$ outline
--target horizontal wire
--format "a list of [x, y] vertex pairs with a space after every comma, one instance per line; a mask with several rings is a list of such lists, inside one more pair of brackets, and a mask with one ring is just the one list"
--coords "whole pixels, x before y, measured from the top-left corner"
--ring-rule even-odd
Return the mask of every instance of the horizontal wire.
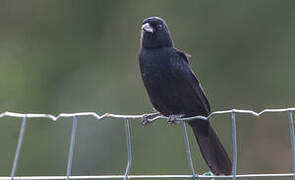
[[[4, 112], [0, 114], [0, 118], [5, 117], [14, 117], [25, 118], [23, 117], [32, 118], [47, 118], [52, 120], [55, 121], [61, 118], [66, 117], [73, 117], [90, 116], [94, 117], [99, 120], [109, 117], [124, 119], [126, 118], [131, 119], [137, 119], [141, 118], [145, 115], [144, 114], [140, 115], [125, 115], [106, 113], [102, 115], [98, 115], [97, 113], [93, 112], [89, 112], [69, 113], [61, 113], [56, 116], [51, 114], [43, 114], [27, 113], [27, 114], [11, 112]], [[249, 114], [255, 116], [259, 116], [266, 113], [283, 112], [291, 111], [295, 111], [295, 107], [290, 107], [292, 108], [274, 109], [265, 109], [259, 112], [251, 111], [253, 110], [244, 110], [236, 109], [212, 112], [208, 117], [202, 116], [196, 116], [185, 118], [177, 118], [178, 121], [183, 121], [196, 119], [200, 119], [207, 120], [211, 118], [216, 115], [223, 114], [237, 113], [244, 114]], [[168, 117], [163, 116], [159, 116], [154, 118], [155, 119], [163, 118], [164, 119], [168, 119]]]
[[[149, 179], [170, 178], [186, 178], [190, 179], [194, 176], [190, 175], [128, 175], [128, 179]], [[67, 179], [67, 176], [17, 176], [19, 177], [14, 177], [14, 180], [63, 180]], [[70, 176], [69, 179], [121, 179], [125, 177], [125, 175], [96, 175], [92, 176]], [[295, 175], [292, 173], [287, 173], [285, 174], [252, 174], [236, 175], [237, 178], [248, 178], [267, 177], [291, 177]], [[219, 179], [232, 179], [232, 176], [214, 176], [198, 175], [199, 180], [200, 179], [208, 179], [212, 178]], [[9, 180], [12, 178], [10, 177], [0, 177], [0, 180]]]

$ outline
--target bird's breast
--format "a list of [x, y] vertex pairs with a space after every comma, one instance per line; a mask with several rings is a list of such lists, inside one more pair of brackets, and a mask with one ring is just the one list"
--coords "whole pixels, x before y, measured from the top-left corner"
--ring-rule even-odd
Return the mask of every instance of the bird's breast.
[[140, 59], [140, 64], [141, 72], [143, 79], [144, 82], [147, 87], [147, 88], [152, 86], [156, 87], [160, 87], [165, 85], [166, 81], [172, 78], [170, 71], [170, 64], [169, 53], [164, 51], [158, 52], [156, 51], [158, 50], [149, 51], [147, 50], [142, 52]]
[[160, 54], [156, 50], [151, 53], [147, 52], [142, 53], [140, 59], [140, 65], [143, 81], [149, 96], [154, 107], [163, 114], [167, 115], [171, 114], [176, 107], [177, 102], [180, 97], [180, 87], [177, 87], [178, 80], [172, 72], [171, 67], [169, 56], [169, 52], [162, 51]]

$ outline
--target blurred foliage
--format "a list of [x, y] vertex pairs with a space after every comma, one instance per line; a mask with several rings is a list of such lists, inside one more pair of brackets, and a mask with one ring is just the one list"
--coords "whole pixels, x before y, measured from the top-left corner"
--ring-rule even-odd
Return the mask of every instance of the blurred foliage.
[[[126, 114], [136, 114], [153, 111], [140, 78], [138, 63], [140, 28], [143, 19], [150, 16], [161, 16], [167, 21], [176, 46], [192, 55], [191, 64], [205, 89], [213, 110], [237, 108], [252, 109], [258, 111], [264, 108], [280, 108], [294, 106], [295, 94], [294, 73], [295, 61], [295, 20], [294, 1], [261, 0], [253, 1], [218, 0], [180, 1], [135, 1], [95, 0], [75, 1], [14, 1], [0, 1], [0, 112], [8, 111], [57, 114], [63, 112], [94, 111], [98, 113], [108, 112]], [[291, 172], [291, 155], [287, 114], [272, 114], [257, 118], [246, 116], [238, 116], [239, 173], [281, 173]], [[124, 172], [127, 158], [125, 144], [123, 122], [112, 119], [97, 122], [92, 118], [79, 119], [72, 171], [74, 175], [117, 174]], [[185, 152], [182, 130], [179, 126], [168, 127], [166, 121], [159, 121], [147, 127], [142, 127], [138, 121], [131, 121], [133, 160], [131, 173], [142, 174], [178, 174], [189, 173]], [[57, 122], [53, 122], [43, 119], [28, 120], [24, 142], [16, 175], [61, 175], [65, 174], [71, 126], [71, 119], [64, 119]], [[6, 176], [10, 173], [21, 121], [11, 118], [1, 118], [0, 123], [0, 140], [1, 144], [0, 163], [0, 176]], [[229, 152], [231, 153], [231, 123], [228, 116], [220, 116], [212, 119], [212, 123]], [[200, 173], [209, 171], [202, 159], [190, 131], [192, 151], [196, 168]]]

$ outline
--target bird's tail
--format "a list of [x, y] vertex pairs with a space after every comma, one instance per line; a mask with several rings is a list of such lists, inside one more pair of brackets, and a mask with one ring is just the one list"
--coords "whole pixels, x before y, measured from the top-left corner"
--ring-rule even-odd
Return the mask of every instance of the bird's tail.
[[220, 141], [217, 136], [214, 130], [211, 126], [209, 122], [210, 121], [198, 120], [194, 120], [189, 122], [193, 130], [195, 136], [200, 148], [201, 153], [204, 159], [212, 172], [216, 175], [228, 175], [232, 174], [232, 163], [228, 155]]

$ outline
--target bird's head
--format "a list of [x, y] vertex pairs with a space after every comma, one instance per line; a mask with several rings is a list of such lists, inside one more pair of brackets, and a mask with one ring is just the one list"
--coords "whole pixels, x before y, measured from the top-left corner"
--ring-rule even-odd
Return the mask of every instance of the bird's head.
[[174, 45], [173, 44], [168, 27], [164, 20], [162, 18], [156, 17], [152, 17], [145, 19], [142, 24], [141, 31], [141, 46], [145, 48], [152, 48], [171, 47]]

